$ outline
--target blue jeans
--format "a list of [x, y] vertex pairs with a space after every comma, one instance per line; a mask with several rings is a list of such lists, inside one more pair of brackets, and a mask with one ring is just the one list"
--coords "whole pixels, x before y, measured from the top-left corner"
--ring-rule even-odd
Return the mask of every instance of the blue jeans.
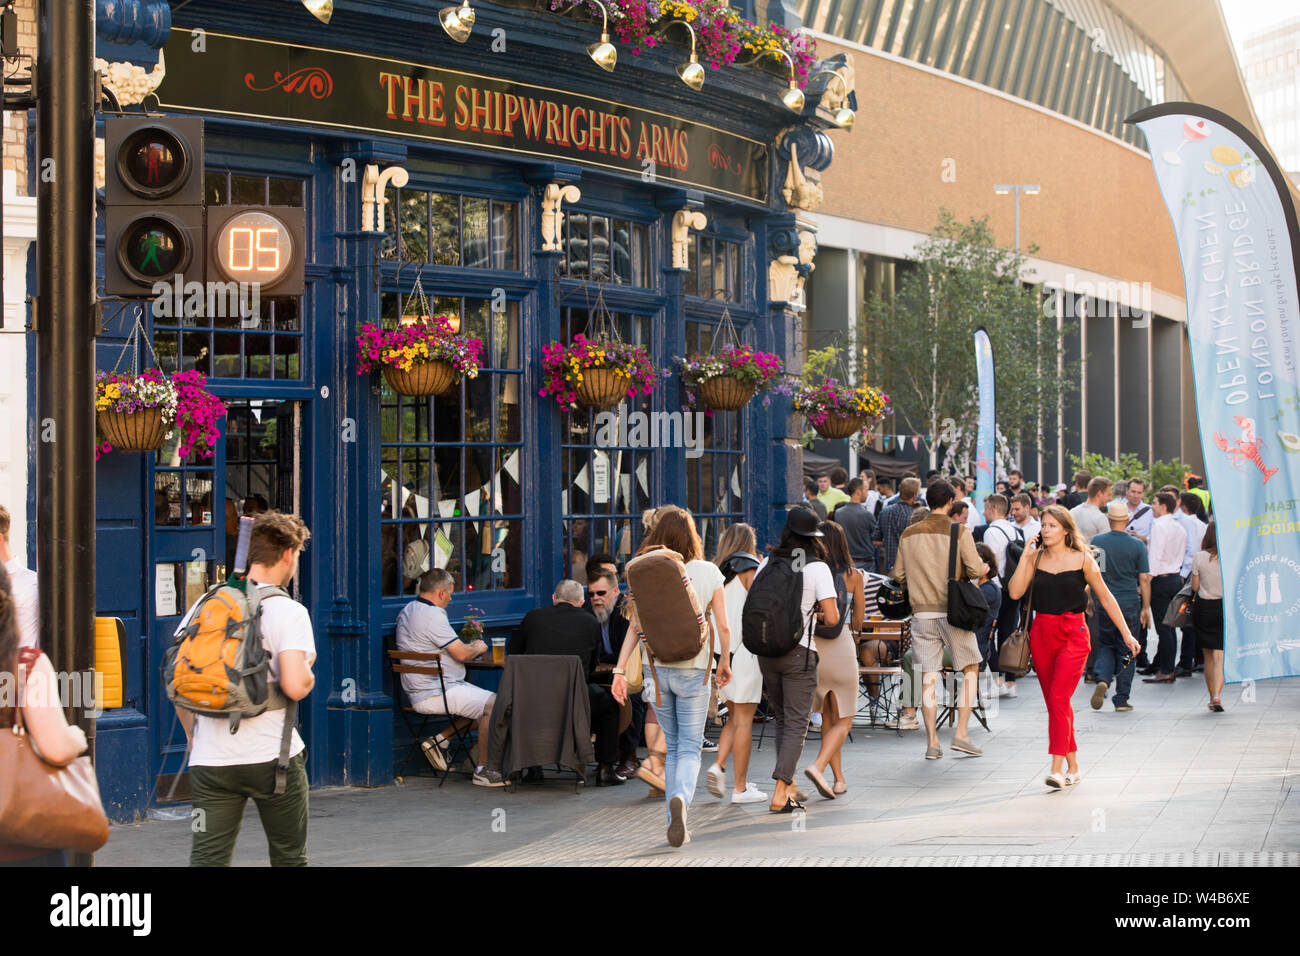
[[665, 798], [669, 805], [674, 796], [681, 795], [688, 806], [692, 802], [701, 764], [701, 751], [708, 710], [709, 688], [704, 669], [657, 666], [656, 671], [660, 703], [656, 705], [655, 712], [666, 739], [665, 778], [666, 785]]
[[[1093, 672], [1098, 681], [1103, 681], [1114, 686], [1113, 703], [1117, 705], [1127, 703], [1136, 667], [1119, 631], [1103, 608], [1098, 608], [1096, 616], [1098, 627]], [[1128, 605], [1119, 604], [1129, 632], [1137, 636], [1140, 630], [1139, 623], [1141, 609], [1139, 604]], [[1126, 665], [1119, 669], [1118, 664], [1121, 659], [1128, 659]]]

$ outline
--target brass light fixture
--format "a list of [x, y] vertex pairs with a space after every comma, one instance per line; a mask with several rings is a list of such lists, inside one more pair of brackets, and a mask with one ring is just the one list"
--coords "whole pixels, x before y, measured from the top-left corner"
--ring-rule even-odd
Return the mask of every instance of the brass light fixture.
[[476, 19], [476, 15], [468, 0], [464, 0], [459, 7], [446, 7], [439, 11], [439, 20], [443, 29], [451, 39], [459, 43], [466, 43], [471, 33]]
[[835, 109], [833, 115], [834, 121], [838, 127], [848, 130], [852, 129], [855, 121], [855, 112], [846, 106], [849, 94], [847, 82], [841, 74], [831, 70], [826, 70], [816, 75], [827, 75], [840, 81], [844, 91], [844, 100], [841, 106]]
[[587, 47], [588, 54], [595, 63], [607, 72], [612, 72], [615, 68], [617, 60], [617, 50], [610, 41], [608, 29], [608, 11], [606, 5], [600, 0], [590, 0], [599, 6], [603, 16], [601, 37], [599, 41]]
[[331, 18], [334, 7], [333, 0], [302, 0], [302, 4], [306, 10], [324, 24], [328, 24]]
[[781, 99], [784, 105], [791, 111], [795, 113], [801, 113], [805, 105], [805, 95], [798, 85], [795, 75], [795, 68], [792, 57], [783, 50], [772, 51], [779, 54], [786, 59], [789, 64], [789, 87], [786, 92], [782, 94]]
[[679, 20], [673, 20], [655, 35], [662, 35], [673, 26], [678, 25], [685, 27], [689, 31], [691, 38], [691, 47], [688, 61], [677, 66], [676, 71], [681, 81], [694, 90], [698, 91], [702, 88], [705, 78], [705, 71], [698, 61], [696, 50], [696, 35], [694, 29], [689, 23]]

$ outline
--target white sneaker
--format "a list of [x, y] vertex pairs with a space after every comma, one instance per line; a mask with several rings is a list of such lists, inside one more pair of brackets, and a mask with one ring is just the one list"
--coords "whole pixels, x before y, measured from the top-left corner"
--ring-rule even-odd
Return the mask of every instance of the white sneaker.
[[1064, 780], [1067, 787], [1076, 785], [1081, 781], [1082, 777], [1081, 772], [1069, 773], [1067, 772], [1064, 777]]
[[810, 729], [820, 732], [822, 727], [822, 715], [819, 713], [813, 713], [810, 718]]
[[709, 793], [716, 797], [721, 798], [724, 796], [724, 789], [726, 777], [725, 771], [718, 764], [712, 764], [706, 772], [706, 782]]
[[764, 802], [769, 802], [769, 797], [752, 783], [747, 783], [746, 789], [741, 792], [733, 792], [731, 796], [731, 802], [734, 804], [746, 804]]
[[670, 820], [667, 832], [667, 838], [670, 845], [674, 847], [679, 847], [689, 840], [689, 835], [687, 829], [687, 806], [684, 798], [679, 795], [673, 797], [669, 804]]
[[916, 730], [920, 727], [916, 715], [911, 716], [902, 716], [896, 720], [889, 720], [884, 723], [884, 728], [902, 731]]
[[1010, 684], [1004, 684], [1000, 690], [998, 696], [1001, 698], [1017, 698], [1016, 684], [1012, 683]]
[[1059, 772], [1048, 774], [1045, 779], [1045, 783], [1050, 789], [1063, 790], [1067, 785], [1067, 781], [1065, 776]]

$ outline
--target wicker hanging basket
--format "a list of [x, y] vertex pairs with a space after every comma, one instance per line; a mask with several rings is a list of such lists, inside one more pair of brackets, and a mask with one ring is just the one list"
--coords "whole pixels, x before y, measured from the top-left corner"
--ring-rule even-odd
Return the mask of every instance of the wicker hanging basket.
[[756, 383], [746, 383], [731, 375], [718, 375], [701, 382], [699, 386], [700, 399], [708, 408], [724, 411], [735, 411], [741, 409], [753, 398], [757, 388]]
[[837, 417], [833, 416], [828, 418], [821, 424], [814, 426], [814, 430], [823, 438], [831, 440], [848, 438], [862, 429], [866, 421], [865, 416]]
[[409, 396], [433, 396], [445, 394], [457, 383], [457, 373], [455, 367], [446, 361], [436, 360], [431, 362], [414, 363], [408, 372], [386, 364], [383, 368], [384, 377], [392, 389], [399, 394]]
[[610, 368], [599, 367], [582, 369], [582, 383], [575, 388], [576, 399], [579, 405], [592, 408], [605, 409], [613, 407], [625, 399], [631, 384], [630, 378]]
[[114, 451], [131, 452], [154, 452], [162, 446], [171, 427], [163, 421], [162, 410], [157, 407], [149, 407], [130, 412], [103, 410], [96, 413], [98, 430]]

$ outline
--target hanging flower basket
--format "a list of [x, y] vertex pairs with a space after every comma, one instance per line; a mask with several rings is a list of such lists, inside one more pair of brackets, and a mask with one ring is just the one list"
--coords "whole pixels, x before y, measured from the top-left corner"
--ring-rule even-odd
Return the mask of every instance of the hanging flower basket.
[[815, 431], [823, 438], [833, 440], [848, 438], [862, 429], [866, 422], [866, 417], [860, 415], [841, 417], [830, 415], [820, 423], [813, 426]]
[[631, 380], [628, 376], [610, 368], [591, 368], [584, 371], [581, 382], [575, 388], [576, 401], [580, 406], [601, 409], [608, 409], [618, 404], [628, 396]]
[[627, 399], [650, 394], [663, 373], [651, 363], [645, 347], [630, 345], [609, 337], [587, 338], [584, 334], [577, 334], [569, 346], [554, 341], [543, 346], [544, 386], [538, 391], [541, 397], [552, 396], [565, 411], [575, 411], [582, 407], [609, 408]]
[[458, 374], [454, 366], [444, 360], [414, 363], [406, 370], [390, 365], [383, 366], [383, 376], [393, 390], [399, 394], [407, 396], [435, 396], [444, 394], [454, 387], [458, 379]]
[[[677, 359], [682, 380], [686, 387], [688, 402], [692, 405], [701, 404], [711, 410], [734, 411], [741, 409], [760, 391], [789, 395], [792, 391], [789, 379], [783, 374], [781, 361], [775, 354], [756, 351], [744, 344], [721, 349], [715, 354], [697, 354]], [[764, 405], [770, 404], [770, 397], [765, 394]]]
[[708, 407], [716, 410], [735, 411], [744, 407], [755, 395], [758, 384], [744, 382], [735, 375], [727, 374], [713, 377], [702, 382], [699, 389], [700, 399]]
[[393, 330], [367, 323], [358, 327], [357, 344], [358, 374], [368, 374], [377, 369], [382, 370], [385, 379], [396, 393], [408, 396], [429, 396], [445, 394], [457, 384], [461, 376], [476, 378], [481, 367], [482, 340], [453, 332], [452, 320], [443, 315], [420, 321], [402, 324]]
[[96, 459], [114, 450], [129, 452], [154, 452], [178, 429], [182, 432], [177, 454], [183, 460], [193, 452], [201, 458], [212, 458], [219, 435], [217, 421], [227, 413], [224, 403], [206, 389], [206, 378], [197, 371], [178, 372], [169, 377], [157, 368], [150, 368], [137, 375], [101, 371], [96, 374], [95, 406], [99, 436], [96, 445]]
[[804, 415], [812, 429], [821, 437], [832, 440], [847, 438], [882, 419], [888, 410], [889, 398], [878, 389], [867, 385], [851, 386], [827, 377], [820, 385], [807, 384], [798, 389], [794, 398], [795, 410]]
[[164, 419], [163, 408], [149, 407], [133, 411], [106, 410], [97, 412], [96, 419], [98, 429], [105, 442], [114, 450], [125, 452], [153, 452], [161, 447], [172, 429]]

